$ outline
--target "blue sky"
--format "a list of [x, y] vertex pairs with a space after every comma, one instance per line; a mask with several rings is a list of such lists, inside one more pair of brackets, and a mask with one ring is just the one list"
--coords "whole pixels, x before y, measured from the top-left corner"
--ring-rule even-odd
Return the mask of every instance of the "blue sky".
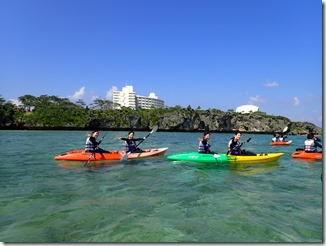
[[169, 106], [199, 107], [203, 109], [214, 108], [226, 111], [244, 104], [253, 104], [268, 114], [285, 116], [294, 121], [308, 121], [322, 127], [322, 1], [313, 0], [130, 0], [0, 0], [0, 94], [7, 100], [14, 99], [27, 94], [38, 96], [46, 94], [69, 98], [73, 101], [82, 98], [88, 105], [95, 98], [109, 99], [113, 87], [121, 90], [124, 85], [132, 85], [137, 95], [148, 96], [152, 91]]

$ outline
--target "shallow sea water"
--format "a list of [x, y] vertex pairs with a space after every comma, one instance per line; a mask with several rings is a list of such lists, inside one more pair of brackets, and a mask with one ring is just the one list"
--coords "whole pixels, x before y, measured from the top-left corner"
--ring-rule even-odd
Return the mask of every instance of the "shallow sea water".
[[[175, 162], [167, 160], [166, 156], [185, 151], [196, 151], [201, 133], [172, 133], [156, 132], [138, 147], [145, 148], [170, 147], [164, 156], [131, 161], [104, 161], [93, 163], [91, 167], [83, 167], [83, 162], [55, 161], [54, 156], [69, 150], [83, 149], [86, 131], [1, 131], [0, 182], [1, 186], [0, 203], [0, 242], [41, 242], [45, 243], [76, 242], [259, 242], [323, 242], [323, 185], [321, 179], [322, 161], [310, 162], [290, 157], [296, 148], [302, 147], [305, 137], [301, 136], [289, 136], [288, 140], [294, 140], [291, 146], [269, 146], [271, 135], [251, 134], [243, 134], [243, 141], [251, 136], [251, 141], [245, 144], [243, 148], [257, 153], [282, 152], [286, 153], [276, 162], [232, 165], [226, 164], [202, 164], [187, 162]], [[225, 153], [228, 140], [233, 134], [212, 133], [210, 142], [214, 151]], [[126, 136], [127, 132], [109, 132], [100, 147], [107, 149], [123, 149], [123, 141], [116, 140], [116, 136]], [[135, 138], [146, 136], [148, 132], [136, 132]]]

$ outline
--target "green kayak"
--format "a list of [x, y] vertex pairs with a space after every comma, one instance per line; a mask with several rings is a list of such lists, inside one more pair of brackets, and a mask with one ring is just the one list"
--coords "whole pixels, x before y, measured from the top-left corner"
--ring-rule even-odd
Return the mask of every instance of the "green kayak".
[[182, 153], [177, 153], [179, 154], [170, 155], [167, 157], [169, 160], [178, 161], [191, 161], [205, 163], [213, 163], [211, 162], [221, 163], [228, 162], [228, 161], [230, 158], [224, 154], [207, 154], [195, 152], [186, 152]]
[[269, 162], [278, 160], [284, 153], [265, 153], [253, 155], [249, 156], [250, 155], [237, 155], [215, 154], [206, 154], [195, 152], [185, 152], [176, 154], [166, 157], [170, 160], [177, 161], [189, 161], [205, 163], [236, 163], [240, 162], [242, 163], [263, 162]]

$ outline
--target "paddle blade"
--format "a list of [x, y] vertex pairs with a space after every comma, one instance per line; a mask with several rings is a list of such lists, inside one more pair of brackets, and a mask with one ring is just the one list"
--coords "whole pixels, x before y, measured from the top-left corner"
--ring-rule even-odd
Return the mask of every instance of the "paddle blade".
[[247, 138], [247, 142], [250, 142], [251, 138], [249, 138], [248, 140]]
[[84, 165], [84, 167], [88, 165], [90, 161], [90, 160], [94, 154], [93, 152], [89, 157], [87, 161]]
[[156, 125], [152, 130], [150, 133], [152, 134], [153, 133], [157, 131], [158, 130], [158, 126]]
[[288, 131], [288, 127], [286, 126], [283, 130], [282, 132], [284, 133]]
[[124, 161], [127, 160], [130, 153], [129, 151], [128, 153], [126, 153], [121, 157], [120, 161]]

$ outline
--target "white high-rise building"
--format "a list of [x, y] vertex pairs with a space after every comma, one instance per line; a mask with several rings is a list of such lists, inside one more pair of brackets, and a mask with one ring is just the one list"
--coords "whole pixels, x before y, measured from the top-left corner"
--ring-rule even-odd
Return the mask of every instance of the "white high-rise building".
[[131, 107], [132, 109], [136, 109], [136, 94], [137, 93], [133, 92], [133, 86], [126, 86], [122, 88], [122, 91], [113, 91], [113, 101], [114, 105], [120, 105], [119, 108], [123, 107], [121, 106], [127, 107]]
[[150, 93], [149, 97], [142, 96], [138, 96], [137, 94], [136, 100], [137, 104], [137, 108], [149, 109], [152, 108], [163, 108], [164, 106], [164, 101], [159, 99], [158, 98], [155, 94], [156, 93]]
[[140, 108], [146, 109], [155, 108], [163, 108], [164, 106], [164, 101], [159, 99], [158, 98], [152, 91], [149, 96], [149, 97], [142, 96], [136, 95], [136, 94], [133, 90], [133, 86], [126, 86], [122, 88], [122, 91], [113, 91], [113, 101], [114, 105], [119, 105], [118, 107], [116, 106], [116, 108], [121, 108], [122, 106], [127, 107], [129, 107], [133, 109]]

